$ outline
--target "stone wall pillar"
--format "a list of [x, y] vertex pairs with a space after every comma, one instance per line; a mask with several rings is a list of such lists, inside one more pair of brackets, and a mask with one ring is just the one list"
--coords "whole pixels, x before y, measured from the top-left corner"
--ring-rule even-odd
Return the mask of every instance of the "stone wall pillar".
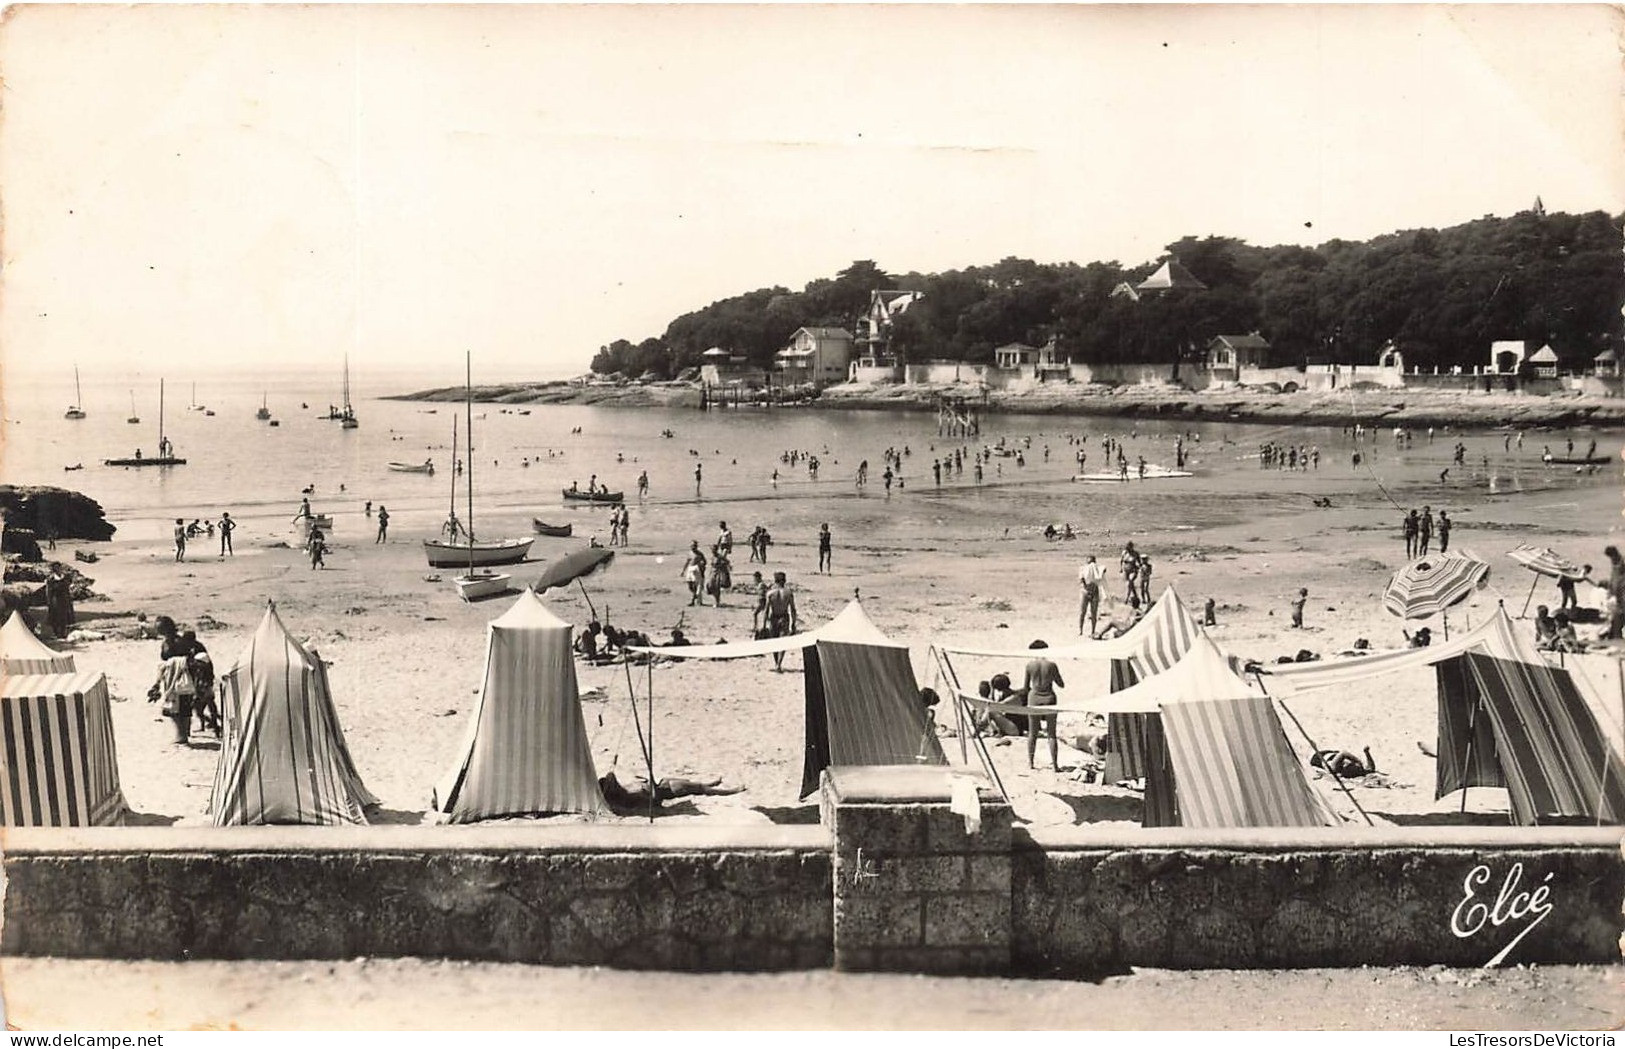
[[979, 788], [980, 828], [970, 834], [965, 817], [950, 810], [951, 777], [973, 773], [939, 766], [836, 767], [825, 771], [821, 801], [824, 823], [833, 830], [834, 959], [837, 970], [912, 972], [939, 974], [998, 974], [1008, 972], [1011, 964], [1011, 811], [1009, 805], [983, 785]]

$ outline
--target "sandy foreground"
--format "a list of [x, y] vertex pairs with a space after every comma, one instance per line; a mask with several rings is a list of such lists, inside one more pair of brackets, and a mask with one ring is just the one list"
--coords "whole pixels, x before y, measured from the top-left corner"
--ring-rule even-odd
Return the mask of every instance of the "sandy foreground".
[[[1076, 636], [1077, 568], [1091, 552], [1110, 567], [1108, 613], [1122, 594], [1115, 557], [1130, 537], [1156, 561], [1155, 592], [1173, 583], [1194, 610], [1214, 596], [1220, 612], [1214, 637], [1230, 651], [1268, 661], [1306, 649], [1329, 656], [1365, 637], [1377, 648], [1401, 645], [1400, 622], [1381, 611], [1380, 592], [1405, 557], [1393, 505], [1329, 471], [1260, 479], [1282, 498], [1254, 499], [1236, 522], [1194, 532], [1137, 520], [1071, 542], [1045, 541], [1037, 525], [1055, 500], [1087, 498], [1080, 485], [991, 486], [972, 510], [944, 498], [939, 514], [899, 509], [925, 492], [731, 505], [726, 501], [674, 501], [653, 514], [634, 508], [632, 543], [586, 585], [600, 616], [662, 637], [679, 618], [695, 642], [748, 637], [751, 601], [743, 592], [725, 597], [723, 607], [690, 608], [678, 572], [689, 538], [708, 543], [723, 515], [736, 519], [736, 581], [750, 579], [744, 539], [753, 519], [767, 517], [777, 538], [769, 568], [789, 571], [805, 626], [824, 622], [858, 591], [871, 618], [891, 636], [911, 640], [918, 681], [942, 689], [930, 642], [1058, 643]], [[460, 602], [448, 571], [427, 569], [420, 542], [426, 528], [396, 525], [389, 543], [376, 545], [360, 512], [340, 516], [325, 569], [311, 570], [285, 518], [244, 522], [232, 558], [201, 539], [181, 565], [167, 542], [84, 544], [102, 557], [87, 569], [108, 601], [81, 604], [81, 627], [108, 635], [73, 645], [82, 669], [106, 671], [112, 687], [122, 783], [139, 821], [203, 825], [219, 747], [206, 735], [180, 747], [145, 695], [157, 665], [157, 642], [124, 638], [138, 612], [194, 624], [222, 670], [233, 663], [272, 598], [289, 628], [327, 658], [340, 718], [363, 779], [381, 801], [374, 822], [428, 823], [431, 789], [451, 766], [482, 680], [485, 624], [507, 608], [508, 599]], [[816, 820], [814, 804], [799, 801], [803, 700], [800, 673], [774, 674], [769, 658], [661, 665], [652, 670], [655, 775], [715, 775], [746, 788], [740, 795], [686, 800], [668, 806], [662, 818], [736, 823]], [[1502, 820], [1504, 793], [1475, 789], [1461, 818], [1458, 798], [1434, 802], [1434, 763], [1417, 746], [1435, 739], [1434, 683], [1428, 670], [1347, 692], [1328, 691], [1289, 704], [1318, 746], [1372, 751], [1383, 774], [1353, 792], [1378, 822]], [[1479, 622], [1502, 598], [1516, 615], [1533, 578], [1503, 555], [1521, 541], [1536, 541], [1598, 566], [1620, 516], [1618, 492], [1603, 481], [1498, 497], [1473, 487], [1401, 495], [1452, 507], [1455, 547], [1474, 549], [1494, 565], [1490, 585], [1451, 613], [1456, 629]], [[1139, 821], [1140, 797], [1130, 789], [1082, 783], [1073, 773], [1082, 755], [1063, 746], [1060, 773], [1027, 770], [1024, 740], [989, 748], [1020, 817], [1038, 825]], [[626, 668], [577, 665], [597, 770], [643, 771]], [[1105, 666], [1066, 667], [1068, 697], [1105, 692]], [[580, 626], [590, 617], [582, 590], [573, 588], [547, 595], [557, 613]], [[814, 536], [823, 519], [837, 535], [833, 573], [817, 574]], [[1020, 661], [961, 662], [956, 671], [968, 686], [1002, 668], [1019, 678]], [[1306, 629], [1289, 630], [1287, 602], [1300, 586], [1310, 589]], [[545, 559], [583, 544], [578, 540], [540, 540], [532, 556]], [[651, 671], [633, 666], [630, 682], [646, 715]], [[1335, 493], [1331, 510], [1312, 507], [1310, 491]], [[535, 576], [539, 563], [513, 569], [516, 584]], [[1543, 581], [1535, 599], [1556, 605], [1555, 588]], [[576, 532], [604, 529], [584, 510]], [[1085, 726], [1070, 716], [1062, 720], [1062, 737]], [[958, 762], [959, 741], [949, 738], [944, 749]]]

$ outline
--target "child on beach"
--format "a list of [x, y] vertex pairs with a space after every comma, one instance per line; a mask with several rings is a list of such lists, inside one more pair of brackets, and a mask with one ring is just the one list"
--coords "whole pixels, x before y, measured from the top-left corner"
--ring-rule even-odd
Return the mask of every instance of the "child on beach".
[[1297, 597], [1290, 602], [1291, 613], [1291, 627], [1296, 628], [1302, 628], [1304, 624], [1303, 618], [1308, 592], [1306, 588], [1300, 588]]

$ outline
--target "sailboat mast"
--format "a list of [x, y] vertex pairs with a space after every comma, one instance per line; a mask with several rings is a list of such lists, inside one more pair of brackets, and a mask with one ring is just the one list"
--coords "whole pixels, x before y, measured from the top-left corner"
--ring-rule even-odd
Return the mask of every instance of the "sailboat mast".
[[160, 412], [159, 419], [160, 441], [160, 455], [164, 437], [164, 380], [160, 379]]
[[82, 408], [83, 404], [82, 391], [80, 384], [80, 375], [78, 366], [76, 364], [75, 368], [76, 390], [76, 396], [75, 407]]
[[[452, 451], [453, 455], [452, 467], [450, 471], [450, 488], [449, 515], [451, 519], [455, 519], [455, 506], [456, 486], [455, 482], [456, 472], [456, 455], [458, 448], [458, 430], [456, 417], [453, 415], [454, 430]], [[454, 533], [450, 538], [454, 544], [455, 540]]]

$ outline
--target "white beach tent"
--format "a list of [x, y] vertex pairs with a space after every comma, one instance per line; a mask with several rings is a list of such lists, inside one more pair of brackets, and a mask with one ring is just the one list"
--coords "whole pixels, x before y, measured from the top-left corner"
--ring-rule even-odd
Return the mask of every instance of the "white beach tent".
[[642, 652], [683, 659], [730, 659], [803, 649], [805, 702], [804, 765], [801, 798], [816, 790], [822, 769], [832, 766], [948, 764], [940, 743], [927, 721], [906, 644], [889, 639], [873, 622], [855, 599], [829, 622], [814, 630], [784, 637], [716, 645], [638, 648]]
[[39, 640], [29, 627], [20, 612], [13, 612], [0, 627], [0, 673], [21, 675], [72, 673], [76, 670], [73, 654], [55, 651]]
[[0, 824], [8, 826], [82, 826], [119, 823], [127, 807], [120, 786], [106, 678], [100, 673], [11, 674], [0, 674]]
[[287, 631], [271, 604], [249, 643], [234, 665], [218, 678], [217, 691], [224, 730], [210, 805], [214, 825], [265, 824], [366, 824], [365, 809], [377, 802], [364, 786], [345, 743], [320, 655], [301, 646]]
[[507, 612], [488, 625], [484, 684], [453, 767], [435, 788], [432, 805], [449, 822], [467, 822], [511, 816], [574, 812], [598, 815], [608, 810], [599, 785], [581, 709], [572, 651], [571, 626], [552, 613], [532, 590], [527, 589]]

